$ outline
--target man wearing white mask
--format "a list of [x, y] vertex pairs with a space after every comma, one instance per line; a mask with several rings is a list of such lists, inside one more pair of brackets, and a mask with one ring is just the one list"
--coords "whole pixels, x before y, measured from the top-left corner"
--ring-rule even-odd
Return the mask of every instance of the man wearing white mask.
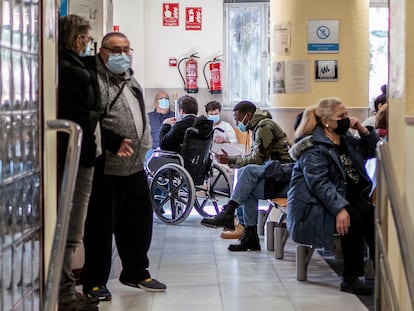
[[114, 235], [118, 251], [122, 264], [122, 269], [119, 280], [122, 284], [148, 291], [165, 291], [166, 285], [151, 278], [148, 268], [149, 264], [148, 253], [152, 237], [153, 213], [144, 165], [145, 154], [151, 147], [150, 127], [147, 116], [141, 87], [135, 79], [130, 67], [133, 51], [126, 36], [118, 32], [112, 32], [104, 36], [99, 54], [96, 58], [96, 68], [102, 103], [105, 108], [105, 114], [101, 121], [104, 152], [104, 160], [101, 168], [96, 167], [84, 234], [85, 262], [81, 277], [84, 294], [90, 297], [97, 297], [101, 300], [111, 300], [111, 294], [106, 286], [110, 273], [112, 258], [112, 232]]
[[175, 117], [175, 112], [170, 110], [170, 102], [168, 94], [164, 91], [158, 91], [155, 96], [154, 105], [155, 107], [153, 111], [148, 113], [148, 115], [151, 127], [152, 149], [155, 149], [159, 147], [159, 137], [160, 129], [165, 119]]

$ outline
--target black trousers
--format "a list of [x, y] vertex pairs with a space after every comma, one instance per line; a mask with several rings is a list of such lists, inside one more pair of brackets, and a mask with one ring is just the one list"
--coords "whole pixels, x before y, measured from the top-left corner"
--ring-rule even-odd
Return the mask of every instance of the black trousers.
[[153, 214], [145, 170], [129, 176], [103, 175], [103, 159], [98, 159], [96, 166], [88, 213], [85, 224], [84, 242], [85, 252], [85, 261], [81, 276], [81, 282], [85, 289], [106, 284], [110, 274], [112, 258], [112, 234], [114, 234], [117, 248], [122, 264], [122, 270], [120, 278], [123, 282], [130, 282], [134, 283], [150, 277], [148, 269], [149, 263], [147, 254], [150, 246], [152, 236]]
[[374, 216], [374, 206], [369, 202], [360, 202], [351, 202], [351, 206], [346, 208], [350, 216], [350, 225], [348, 234], [341, 236], [341, 244], [343, 255], [343, 262], [344, 266], [342, 276], [345, 278], [359, 277], [364, 275], [364, 247], [366, 242], [368, 246], [371, 259], [374, 259], [375, 253], [375, 239]]

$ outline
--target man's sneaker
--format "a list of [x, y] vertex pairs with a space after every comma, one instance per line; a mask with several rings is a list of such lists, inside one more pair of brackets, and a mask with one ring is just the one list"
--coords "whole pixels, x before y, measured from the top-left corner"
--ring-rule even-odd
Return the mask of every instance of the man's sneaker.
[[357, 295], [371, 295], [372, 293], [372, 288], [366, 285], [360, 280], [357, 278], [353, 278], [348, 280], [343, 280], [340, 286], [340, 290], [344, 292], [351, 293]]
[[110, 292], [105, 285], [99, 285], [101, 286], [96, 286], [89, 289], [84, 289], [83, 291], [85, 296], [91, 299], [92, 298], [96, 298], [100, 301], [110, 301], [112, 298], [112, 296]]
[[122, 281], [120, 278], [120, 282], [125, 285], [133, 287], [138, 288], [144, 289], [145, 291], [152, 292], [164, 292], [166, 289], [166, 285], [152, 278], [147, 278], [147, 279], [140, 281], [136, 283], [132, 282], [128, 282]]

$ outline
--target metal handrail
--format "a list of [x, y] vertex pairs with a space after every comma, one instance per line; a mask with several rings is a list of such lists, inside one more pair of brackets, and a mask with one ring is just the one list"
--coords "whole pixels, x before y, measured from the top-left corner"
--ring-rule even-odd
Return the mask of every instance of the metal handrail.
[[77, 124], [68, 120], [49, 120], [47, 123], [48, 130], [54, 130], [58, 132], [65, 132], [69, 134], [69, 139], [60, 191], [58, 203], [58, 207], [56, 225], [47, 277], [43, 311], [52, 311], [56, 309], [57, 300], [62, 267], [63, 263], [64, 250], [66, 242], [70, 213], [72, 206], [73, 192], [74, 192], [81, 148], [82, 134], [82, 128]]
[[[403, 213], [402, 208], [407, 206], [400, 194], [395, 173], [392, 167], [389, 148], [386, 142], [380, 141], [377, 146], [377, 157], [378, 161], [377, 178], [378, 196], [375, 219], [376, 227], [376, 240], [377, 244], [376, 257], [376, 262], [377, 266], [376, 277], [377, 283], [384, 279], [384, 284], [385, 290], [381, 291], [386, 294], [388, 310], [399, 310], [397, 298], [388, 260], [387, 253], [388, 235], [387, 237], [388, 227], [387, 214], [388, 200], [389, 198], [392, 215], [394, 220], [396, 233], [404, 270], [406, 277], [411, 305], [414, 306], [414, 249], [408, 244], [412, 237], [412, 225], [407, 221], [408, 217]], [[375, 294], [376, 304], [381, 306], [380, 295], [380, 288], [376, 285]]]

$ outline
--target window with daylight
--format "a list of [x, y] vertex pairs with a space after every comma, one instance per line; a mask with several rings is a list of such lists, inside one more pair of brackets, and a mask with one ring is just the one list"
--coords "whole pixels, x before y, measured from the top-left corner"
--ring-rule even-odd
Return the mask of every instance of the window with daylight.
[[224, 6], [225, 43], [224, 44], [226, 86], [225, 84], [224, 101], [225, 105], [232, 106], [242, 100], [250, 100], [258, 106], [269, 105], [269, 78], [270, 74], [269, 63], [269, 48], [270, 44], [269, 35], [269, 2], [255, 2], [243, 3], [232, 1], [232, 3], [225, 3]]
[[369, 11], [369, 37], [370, 59], [369, 84], [369, 94], [370, 104], [373, 108], [373, 102], [376, 97], [381, 94], [381, 86], [388, 83], [388, 30], [389, 26], [388, 7], [371, 7]]

